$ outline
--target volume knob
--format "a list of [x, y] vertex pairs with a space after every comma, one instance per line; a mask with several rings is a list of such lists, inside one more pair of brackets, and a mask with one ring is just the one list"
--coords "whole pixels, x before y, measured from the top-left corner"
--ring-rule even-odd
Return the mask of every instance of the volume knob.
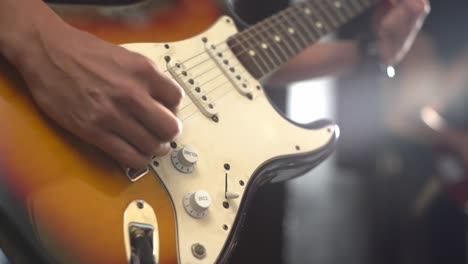
[[208, 214], [208, 210], [211, 205], [212, 200], [208, 192], [201, 190], [198, 191], [189, 193], [187, 193], [184, 197], [183, 204], [185, 209], [188, 214], [195, 218], [204, 218]]
[[189, 173], [193, 172], [195, 164], [197, 163], [198, 159], [198, 155], [197, 151], [193, 148], [189, 146], [184, 146], [186, 147], [178, 148], [172, 152], [171, 156], [171, 160], [175, 168], [179, 171], [183, 173]]

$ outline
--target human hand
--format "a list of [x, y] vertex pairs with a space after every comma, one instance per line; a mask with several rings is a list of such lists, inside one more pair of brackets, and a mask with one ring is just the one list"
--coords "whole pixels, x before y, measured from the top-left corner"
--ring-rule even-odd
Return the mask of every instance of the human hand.
[[142, 168], [148, 163], [153, 155], [164, 154], [169, 149], [167, 143], [178, 135], [181, 129], [181, 123], [174, 114], [183, 96], [183, 91], [174, 81], [170, 79], [147, 58], [118, 46], [108, 43], [82, 31], [76, 29], [62, 22], [50, 24], [42, 30], [38, 30], [21, 57], [16, 59], [16, 65], [26, 82], [36, 102], [41, 109], [61, 126], [87, 142], [96, 146], [125, 166], [136, 168]]
[[374, 25], [377, 36], [378, 51], [383, 63], [387, 65], [395, 65], [399, 63], [410, 49], [419, 31], [423, 24], [425, 19], [430, 12], [430, 7], [429, 0], [384, 0], [382, 4], [378, 7]]

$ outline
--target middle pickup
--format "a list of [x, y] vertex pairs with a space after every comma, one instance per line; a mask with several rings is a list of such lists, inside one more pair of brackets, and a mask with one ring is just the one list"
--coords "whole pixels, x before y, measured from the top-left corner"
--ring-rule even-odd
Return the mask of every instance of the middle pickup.
[[252, 90], [247, 79], [242, 75], [245, 75], [245, 70], [241, 64], [237, 59], [235, 55], [230, 48], [224, 49], [220, 48], [215, 45], [206, 44], [205, 49], [210, 56], [212, 60], [214, 60], [217, 65], [222, 71], [239, 93], [245, 96], [251, 96]]

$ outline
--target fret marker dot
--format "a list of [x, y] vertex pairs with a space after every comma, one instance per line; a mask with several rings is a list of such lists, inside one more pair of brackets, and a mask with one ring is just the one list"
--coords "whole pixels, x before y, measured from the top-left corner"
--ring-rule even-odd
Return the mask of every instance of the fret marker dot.
[[274, 39], [276, 42], [280, 42], [281, 40], [281, 39], [277, 34], [274, 38]]
[[316, 22], [315, 24], [317, 28], [323, 28], [323, 24], [320, 22]]
[[268, 47], [268, 45], [266, 43], [262, 43], [261, 46], [263, 49], [267, 49]]
[[305, 8], [304, 11], [307, 15], [310, 15], [311, 14], [311, 10], [309, 8]]
[[254, 56], [256, 55], [255, 51], [253, 50], [249, 50], [249, 55], [253, 57]]
[[294, 34], [295, 32], [296, 31], [292, 28], [288, 28], [288, 32], [291, 34]]
[[336, 8], [341, 8], [342, 6], [341, 2], [337, 1], [336, 0], [334, 4]]

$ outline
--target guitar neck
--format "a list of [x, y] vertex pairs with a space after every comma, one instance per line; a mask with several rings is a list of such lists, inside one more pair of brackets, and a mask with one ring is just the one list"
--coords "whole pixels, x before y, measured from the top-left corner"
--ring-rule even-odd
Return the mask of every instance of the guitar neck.
[[259, 80], [269, 76], [296, 55], [324, 36], [335, 31], [341, 26], [362, 13], [379, 0], [307, 0], [291, 6], [268, 18], [231, 37], [227, 42], [232, 51], [236, 54], [237, 58], [254, 77]]

